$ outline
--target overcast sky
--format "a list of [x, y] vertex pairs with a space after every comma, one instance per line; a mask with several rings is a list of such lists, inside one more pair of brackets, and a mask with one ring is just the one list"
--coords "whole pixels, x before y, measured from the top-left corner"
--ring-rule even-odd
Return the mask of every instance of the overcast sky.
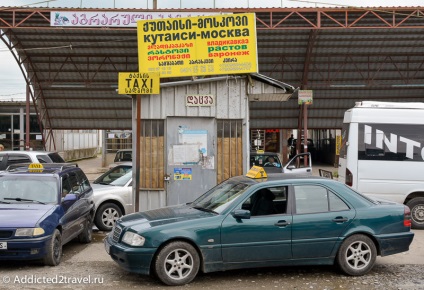
[[[203, 0], [157, 0], [158, 8], [223, 8], [246, 7], [254, 8], [261, 7], [341, 7], [353, 6], [363, 7], [364, 1], [356, 0], [335, 0], [301, 1], [279, 0]], [[149, 9], [153, 8], [153, 0], [142, 1], [130, 0], [63, 0], [49, 1], [35, 0], [31, 1], [13, 0], [0, 0], [0, 6], [6, 7], [10, 6], [14, 7], [19, 6], [42, 7], [91, 8], [145, 8]], [[18, 65], [2, 41], [0, 44], [0, 100], [25, 100], [25, 86], [23, 77]], [[401, 2], [397, 0], [373, 0], [366, 3], [368, 7], [396, 7], [400, 6], [409, 7], [418, 7], [423, 6], [423, 0], [405, 0]]]

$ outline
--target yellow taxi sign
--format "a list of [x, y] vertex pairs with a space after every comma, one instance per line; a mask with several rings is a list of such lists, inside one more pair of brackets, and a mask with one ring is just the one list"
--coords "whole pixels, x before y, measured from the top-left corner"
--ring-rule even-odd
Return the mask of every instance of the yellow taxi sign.
[[44, 168], [42, 164], [40, 163], [31, 163], [28, 168], [31, 169], [42, 169]]
[[254, 166], [247, 172], [246, 176], [253, 179], [263, 178], [267, 178], [267, 175], [263, 167], [258, 166]]
[[28, 166], [29, 172], [42, 172], [44, 168], [42, 164], [40, 163], [32, 163]]
[[256, 153], [259, 154], [264, 154], [264, 150], [257, 150]]
[[159, 73], [155, 72], [120, 72], [118, 78], [118, 94], [160, 94], [160, 82]]

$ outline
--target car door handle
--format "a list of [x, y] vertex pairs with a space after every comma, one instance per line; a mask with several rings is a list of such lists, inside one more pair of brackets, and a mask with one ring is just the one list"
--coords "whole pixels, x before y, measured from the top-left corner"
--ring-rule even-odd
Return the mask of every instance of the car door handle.
[[291, 222], [284, 221], [286, 220], [283, 220], [279, 221], [273, 225], [280, 227], [285, 227], [291, 224], [289, 223]]
[[337, 217], [335, 218], [331, 221], [338, 223], [343, 223], [349, 220], [348, 218], [344, 217]]
[[311, 170], [309, 169], [307, 169], [307, 172], [311, 172]]

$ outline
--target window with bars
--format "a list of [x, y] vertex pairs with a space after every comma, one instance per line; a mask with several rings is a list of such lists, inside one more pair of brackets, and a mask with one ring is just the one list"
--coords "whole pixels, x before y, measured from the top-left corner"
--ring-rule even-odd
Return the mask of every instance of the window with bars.
[[243, 174], [242, 132], [242, 120], [217, 120], [217, 182], [219, 183], [231, 177]]
[[164, 133], [164, 120], [142, 120], [141, 123], [140, 148], [140, 188], [147, 189], [164, 189], [164, 173], [165, 167], [164, 148], [165, 144]]

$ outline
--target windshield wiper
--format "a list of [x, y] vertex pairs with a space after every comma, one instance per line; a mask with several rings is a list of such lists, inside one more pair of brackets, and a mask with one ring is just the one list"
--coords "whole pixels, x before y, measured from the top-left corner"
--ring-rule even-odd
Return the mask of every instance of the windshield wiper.
[[4, 200], [11, 200], [18, 201], [29, 202], [33, 202], [42, 204], [46, 204], [46, 203], [36, 200], [29, 199], [17, 198], [4, 198]]
[[0, 200], [0, 203], [6, 204], [10, 204], [10, 202], [8, 202]]
[[193, 208], [198, 210], [206, 212], [213, 213], [218, 215], [218, 213], [216, 211], [202, 207], [198, 206], [193, 206]]

